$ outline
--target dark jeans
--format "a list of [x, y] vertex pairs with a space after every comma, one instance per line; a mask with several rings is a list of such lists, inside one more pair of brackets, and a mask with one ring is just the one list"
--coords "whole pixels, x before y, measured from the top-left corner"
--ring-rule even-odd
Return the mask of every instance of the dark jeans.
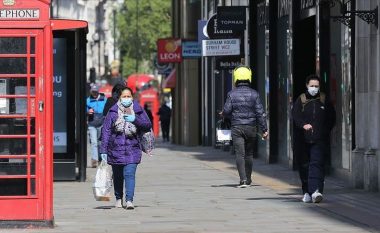
[[165, 140], [169, 141], [169, 134], [170, 124], [170, 120], [161, 120], [161, 126], [163, 138], [164, 142]]
[[318, 189], [322, 194], [324, 187], [324, 180], [325, 176], [324, 172], [326, 143], [322, 142], [315, 143], [302, 143], [302, 145], [296, 145], [301, 147], [299, 151], [298, 159], [299, 171], [300, 178], [302, 183], [302, 187], [303, 193], [307, 193], [311, 194]]
[[116, 199], [122, 199], [123, 195], [123, 183], [125, 183], [126, 196], [125, 200], [128, 201], [133, 201], [134, 194], [135, 188], [135, 177], [137, 166], [139, 164], [129, 164], [125, 165], [112, 165], [113, 175], [114, 191]]
[[235, 150], [237, 167], [240, 179], [240, 181], [250, 181], [252, 172], [254, 144], [256, 136], [257, 131], [255, 126], [243, 125], [234, 125], [231, 130], [233, 143]]

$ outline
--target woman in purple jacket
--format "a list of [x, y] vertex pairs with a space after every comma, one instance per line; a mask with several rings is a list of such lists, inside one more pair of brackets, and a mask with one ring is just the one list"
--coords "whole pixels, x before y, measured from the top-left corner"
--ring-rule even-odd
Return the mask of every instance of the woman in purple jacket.
[[102, 158], [106, 160], [112, 167], [113, 173], [114, 191], [116, 199], [115, 207], [122, 208], [123, 188], [123, 180], [125, 184], [126, 195], [126, 209], [134, 209], [133, 201], [135, 185], [135, 176], [137, 165], [141, 162], [142, 152], [139, 138], [142, 133], [149, 131], [152, 126], [150, 121], [144, 109], [135, 101], [133, 101], [133, 94], [131, 88], [125, 87], [121, 90], [121, 94], [117, 102], [109, 111], [103, 124], [100, 150]]

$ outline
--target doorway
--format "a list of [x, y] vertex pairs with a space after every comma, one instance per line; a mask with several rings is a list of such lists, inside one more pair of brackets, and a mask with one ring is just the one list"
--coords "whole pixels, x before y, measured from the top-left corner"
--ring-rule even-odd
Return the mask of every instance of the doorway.
[[295, 101], [299, 95], [305, 91], [305, 80], [308, 75], [316, 73], [316, 18], [317, 17], [313, 16], [299, 21], [295, 24], [294, 30], [293, 45], [294, 45], [293, 60], [293, 99]]
[[[293, 27], [294, 34], [293, 35], [293, 94], [292, 92], [293, 99], [293, 103], [295, 102], [299, 95], [306, 91], [306, 84], [305, 80], [308, 75], [316, 73], [316, 16], [311, 16], [295, 23]], [[292, 130], [292, 140], [293, 156], [300, 153], [294, 150], [298, 148], [294, 144], [295, 141], [298, 141], [298, 138], [303, 137], [303, 132], [299, 129], [294, 126], [293, 122], [290, 123], [293, 125]], [[297, 158], [293, 158], [293, 168], [298, 170]]]

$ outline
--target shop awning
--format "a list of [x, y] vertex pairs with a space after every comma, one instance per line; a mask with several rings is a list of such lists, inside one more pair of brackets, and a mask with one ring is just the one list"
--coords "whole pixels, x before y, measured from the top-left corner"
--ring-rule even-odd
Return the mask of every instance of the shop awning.
[[53, 31], [54, 30], [71, 30], [81, 28], [85, 28], [87, 33], [88, 28], [88, 24], [86, 21], [80, 20], [76, 20], [58, 19], [52, 19], [50, 20]]
[[162, 86], [163, 90], [165, 88], [175, 88], [176, 84], [176, 69], [173, 69], [166, 79], [163, 81]]

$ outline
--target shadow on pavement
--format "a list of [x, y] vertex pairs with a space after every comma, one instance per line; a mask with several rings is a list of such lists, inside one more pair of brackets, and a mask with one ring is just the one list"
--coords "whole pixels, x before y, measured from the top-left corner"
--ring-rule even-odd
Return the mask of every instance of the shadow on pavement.
[[269, 200], [277, 200], [281, 201], [279, 200], [286, 202], [300, 202], [300, 200], [293, 197], [259, 197], [255, 198], [247, 198], [246, 200], [252, 201]]
[[[225, 187], [238, 188], [237, 185], [238, 184], [224, 184], [222, 185], [211, 185], [210, 187], [218, 188], [221, 187]], [[260, 186], [262, 185], [251, 185], [251, 187]], [[248, 186], [247, 188], [249, 188]]]
[[[325, 182], [325, 197], [322, 203], [316, 204], [311, 203], [307, 205], [314, 208], [308, 208], [306, 209], [320, 214], [326, 217], [354, 225], [359, 225], [364, 229], [372, 231], [380, 232], [380, 223], [378, 218], [380, 211], [380, 195], [375, 193], [370, 193], [362, 190], [352, 189], [343, 181], [327, 175]], [[301, 200], [302, 196], [298, 172], [292, 170], [285, 165], [281, 164], [268, 164], [261, 159], [254, 158], [253, 173], [254, 182], [260, 184], [257, 186], [263, 186], [271, 188], [277, 194], [285, 197], [272, 197], [252, 198], [246, 199], [256, 201], [268, 199], [279, 200], [303, 204]], [[167, 143], [163, 144], [158, 142], [156, 147], [184, 153], [201, 161], [205, 161], [209, 166], [215, 169], [222, 170], [235, 173], [238, 180], [235, 162], [235, 156], [228, 152], [210, 147], [204, 147], [200, 146], [190, 147], [183, 146]], [[220, 187], [231, 187], [235, 188], [237, 184], [226, 184], [222, 185], [212, 185], [211, 187], [219, 188]]]
[[112, 206], [99, 206], [94, 208], [95, 209], [103, 209], [101, 210], [108, 209], [112, 209], [116, 207]]

